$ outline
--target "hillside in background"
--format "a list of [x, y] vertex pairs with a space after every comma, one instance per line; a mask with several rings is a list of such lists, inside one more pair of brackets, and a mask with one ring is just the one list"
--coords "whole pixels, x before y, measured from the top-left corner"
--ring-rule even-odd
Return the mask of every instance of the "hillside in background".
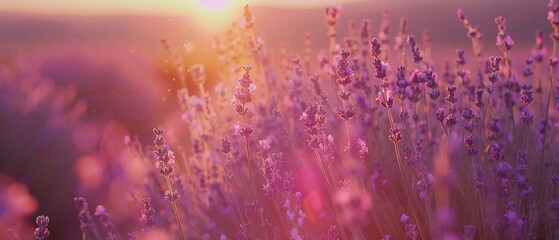
[[[163, 36], [178, 45], [185, 43], [193, 44], [195, 54], [204, 54], [211, 53], [211, 41], [216, 32], [207, 32], [202, 26], [204, 24], [183, 16], [59, 16], [0, 13], [0, 56], [4, 59], [20, 51], [37, 51], [48, 46], [65, 45], [81, 45], [85, 48], [91, 48], [107, 46], [120, 47], [136, 52], [153, 54], [161, 51], [159, 41]], [[384, 9], [389, 10], [392, 21], [391, 33], [396, 34], [400, 18], [406, 16], [409, 34], [421, 35], [422, 29], [429, 28], [432, 33], [432, 40], [439, 48], [460, 45], [469, 48], [469, 41], [465, 36], [465, 31], [456, 17], [456, 9], [461, 7], [474, 24], [480, 25], [485, 36], [486, 48], [491, 51], [497, 30], [494, 21], [494, 12], [500, 12], [507, 20], [508, 30], [518, 45], [532, 44], [534, 29], [541, 28], [547, 32], [551, 31], [546, 20], [546, 4], [529, 4], [522, 0], [504, 1], [442, 1], [434, 5], [426, 1], [417, 1], [405, 4], [387, 3], [390, 1], [376, 1], [347, 4], [343, 6], [340, 35], [344, 34], [349, 20], [355, 20], [359, 26], [362, 19], [370, 19], [372, 23], [372, 31], [377, 33]], [[270, 49], [276, 49], [284, 42], [295, 52], [302, 50], [304, 34], [308, 32], [312, 34], [315, 49], [323, 49], [326, 45], [325, 29], [322, 9], [287, 9], [260, 7], [254, 7], [253, 11], [256, 18], [256, 33], [264, 37]]]

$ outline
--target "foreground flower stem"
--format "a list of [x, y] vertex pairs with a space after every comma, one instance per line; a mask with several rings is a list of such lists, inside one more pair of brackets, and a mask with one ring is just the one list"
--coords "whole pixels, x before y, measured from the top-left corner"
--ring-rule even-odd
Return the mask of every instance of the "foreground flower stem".
[[[421, 225], [419, 221], [418, 220], [418, 216], [414, 202], [412, 199], [412, 196], [407, 182], [404, 173], [404, 171], [397, 141], [393, 141], [393, 144], [396, 155], [398, 166], [400, 171], [400, 175], [405, 186], [407, 196], [411, 204], [414, 217], [418, 227], [418, 229], [422, 239], [426, 239], [423, 233]], [[394, 119], [391, 111], [388, 107], [387, 110], [391, 129], [395, 129]], [[381, 91], [384, 102], [388, 102], [388, 98], [385, 89], [381, 89]], [[381, 79], [381, 81], [385, 81], [383, 80]]]
[[348, 120], [344, 120], [345, 126], [346, 134], [348, 141], [348, 146], [347, 144], [348, 149], [349, 149], [351, 145], [350, 130], [349, 130], [350, 128]]
[[[171, 201], [172, 209], [178, 224], [181, 237], [182, 240], [186, 240], [186, 238], [184, 234], [183, 228], [181, 223], [180, 218], [179, 212], [175, 201]], [[170, 177], [167, 175], [166, 174], [165, 178], [168, 190], [168, 191], [172, 193], [173, 191], [172, 186], [170, 181]]]
[[[403, 118], [404, 125], [404, 129], [406, 133], [406, 138], [410, 147], [414, 147], [413, 146], [411, 139], [411, 134], [412, 134], [408, 127], [407, 118]], [[403, 112], [405, 111], [404, 106], [404, 102], [401, 98], [400, 102], [401, 104], [401, 112]]]
[[425, 132], [427, 143], [429, 140], [429, 119], [428, 117], [429, 107], [426, 95], [427, 95], [425, 87], [425, 84], [423, 87], [423, 101], [424, 105], [423, 107], [426, 124], [425, 129], [426, 129]]
[[[513, 130], [516, 130], [516, 126], [514, 118], [514, 113], [512, 103], [512, 94], [511, 87], [506, 88], [508, 89], [509, 99], [507, 100], [506, 98], [505, 100], [509, 106], [509, 110], [510, 118], [511, 121], [513, 126]], [[507, 84], [508, 83], [510, 82], [511, 74], [511, 69], [509, 61], [509, 52], [507, 51], [504, 52], [505, 70]]]
[[273, 200], [274, 205], [276, 212], [278, 215], [282, 224], [284, 231], [286, 232], [287, 236], [290, 236], [290, 233], [287, 227], [287, 225], [284, 218], [282, 213], [281, 212], [278, 202], [278, 197], [276, 196], [274, 196], [272, 200]]
[[[483, 127], [484, 129], [484, 123], [487, 113], [488, 108], [491, 103], [491, 101], [492, 93], [488, 93], [489, 95], [486, 103], [483, 110], [481, 118], [480, 125], [478, 129], [477, 139], [479, 139], [482, 144], [480, 145], [483, 146], [484, 146], [481, 137], [480, 139]], [[491, 88], [493, 88], [493, 82], [491, 85]]]
[[[244, 137], [245, 155], [246, 153], [247, 158], [251, 187], [252, 200], [256, 203], [256, 189], [254, 183], [254, 177], [252, 165], [252, 161], [251, 154], [250, 150], [248, 137]], [[246, 120], [245, 115], [242, 115], [242, 123], [244, 127], [246, 124]]]
[[[545, 109], [544, 126], [544, 132], [542, 142], [542, 150], [540, 162], [539, 175], [539, 182], [541, 186], [545, 173], [543, 173], [546, 148], [546, 143], [548, 132], [551, 130], [548, 126], [549, 111], [551, 99], [552, 86], [553, 78], [555, 73], [554, 68], [556, 67], [550, 64], [549, 76], [547, 101]], [[552, 36], [553, 43], [552, 54], [550, 57], [550, 61], [554, 61], [557, 52], [558, 44], [556, 39]], [[545, 193], [540, 190], [538, 196]], [[556, 34], [558, 30], [556, 27], [553, 34]]]
[[[353, 239], [360, 239], [359, 234], [363, 235], [362, 234], [361, 230], [357, 230], [354, 225], [349, 224], [349, 226], [348, 226], [353, 235]], [[342, 213], [347, 211], [346, 210], [343, 204], [339, 207], [341, 208], [341, 212], [338, 216], [340, 215], [344, 217], [344, 219], [343, 219], [346, 223], [350, 223], [350, 222], [347, 215]], [[333, 176], [335, 176], [331, 166], [329, 164], [327, 167], [333, 182], [338, 182], [340, 181]], [[333, 186], [335, 186], [334, 183]], [[345, 233], [346, 232], [342, 233], [345, 234]], [[341, 189], [336, 189], [339, 190]]]
[[[256, 195], [256, 190], [254, 180], [254, 175], [252, 165], [252, 161], [250, 148], [249, 143], [248, 136], [244, 136], [245, 153], [246, 153], [249, 170], [250, 180], [251, 183], [252, 199], [256, 207], [258, 208], [257, 200]], [[260, 229], [265, 239], [269, 239], [265, 229], [262, 226]], [[264, 219], [263, 214], [260, 210], [257, 209], [258, 214], [260, 219], [262, 223], [264, 223]], [[246, 119], [245, 115], [242, 115], [242, 122], [243, 126], [246, 126]]]
[[[381, 237], [384, 236], [383, 233], [383, 231], [379, 221], [380, 218], [378, 218], [376, 212], [373, 207], [370, 212], [371, 215], [374, 221], [376, 226], [379, 230], [380, 235]], [[361, 172], [359, 172], [358, 175], [360, 183], [361, 186], [364, 192], [373, 199], [373, 195], [372, 191], [369, 191], [369, 190], [365, 185], [363, 181], [363, 177]]]
[[[243, 228], [246, 226], [240, 206], [235, 190], [234, 186], [232, 181], [229, 181], [229, 187], [230, 187], [233, 198], [234, 204], [237, 212], [238, 218], [240, 219]], [[226, 162], [231, 160], [230, 159], [229, 153], [224, 154], [226, 158]]]
[[342, 224], [339, 221], [339, 215], [333, 199], [333, 191], [332, 186], [334, 186], [331, 182], [329, 177], [324, 166], [321, 158], [319, 153], [317, 149], [314, 149], [315, 156], [317, 161], [327, 188], [329, 199], [332, 205], [334, 216], [336, 224], [340, 227], [340, 232], [342, 233], [343, 239], [349, 239], [346, 235], [345, 231]]

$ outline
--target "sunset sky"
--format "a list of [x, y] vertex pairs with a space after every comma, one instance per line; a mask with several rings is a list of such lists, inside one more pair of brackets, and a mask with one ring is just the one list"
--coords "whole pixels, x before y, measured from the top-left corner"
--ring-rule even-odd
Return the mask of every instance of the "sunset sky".
[[71, 1], [65, 0], [49, 0], [45, 1], [27, 0], [4, 0], [0, 7], [0, 12], [19, 13], [50, 15], [77, 15], [81, 16], [96, 15], [157, 15], [173, 17], [185, 17], [196, 20], [199, 25], [212, 29], [219, 29], [223, 23], [230, 23], [234, 17], [239, 17], [244, 5], [271, 7], [290, 8], [294, 9], [323, 7], [335, 4], [342, 4], [352, 2], [360, 2], [365, 0], [283, 0], [279, 1], [273, 0], [163, 0], [159, 1], [155, 0], [76, 0]]
[[276, 7], [300, 8], [319, 7], [340, 3], [363, 1], [364, 0], [284, 0], [280, 1], [270, 0], [164, 0], [160, 1], [152, 0], [121, 0], [117, 1], [111, 0], [76, 0], [72, 1], [64, 0], [50, 0], [46, 1], [26, 0], [9, 0], [0, 6], [0, 11], [40, 13], [53, 14], [113, 14], [146, 13], [150, 14], [167, 13], [179, 13], [192, 12], [201, 10], [212, 11], [222, 11], [226, 9], [238, 8], [245, 4]]

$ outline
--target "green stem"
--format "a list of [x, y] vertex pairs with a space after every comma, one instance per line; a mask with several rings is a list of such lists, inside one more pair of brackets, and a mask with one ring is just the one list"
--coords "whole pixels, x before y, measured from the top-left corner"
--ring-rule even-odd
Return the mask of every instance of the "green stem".
[[[399, 148], [397, 141], [395, 141], [397, 140], [393, 141], [394, 150], [396, 154], [397, 161], [400, 172], [400, 175], [405, 186], [406, 192], [408, 199], [411, 204], [414, 217], [418, 227], [419, 232], [422, 238], [422, 239], [426, 239], [423, 233], [421, 225], [419, 221], [418, 220], [418, 215], [416, 209], [416, 207], [412, 198], [412, 193], [411, 195], [410, 189], [406, 180], [404, 170], [402, 164], [402, 160], [400, 155]], [[393, 116], [391, 111], [388, 107], [387, 110], [391, 129], [394, 129], [395, 125]], [[387, 92], [383, 89], [381, 89], [381, 92], [384, 102], [388, 102]], [[383, 81], [383, 79], [380, 80]]]
[[318, 163], [324, 180], [326, 185], [329, 197], [329, 199], [332, 205], [335, 220], [336, 224], [340, 227], [340, 232], [341, 232], [344, 239], [349, 239], [346, 235], [345, 231], [342, 224], [341, 224], [339, 220], [339, 216], [335, 203], [333, 199], [333, 190], [332, 188], [333, 184], [332, 184], [330, 179], [322, 162], [322, 160], [319, 153], [317, 149], [314, 149], [315, 156]]
[[[254, 183], [254, 176], [252, 167], [252, 163], [251, 154], [249, 146], [248, 137], [244, 137], [244, 141], [245, 153], [247, 157], [247, 161], [249, 170], [249, 174], [251, 187], [251, 194], [253, 202], [256, 204], [256, 189]], [[245, 115], [242, 115], [242, 127], [246, 126], [246, 120]]]
[[[181, 223], [180, 218], [179, 212], [175, 201], [171, 201], [172, 208], [178, 225], [182, 240], [186, 240], [186, 238], [184, 234], [183, 228]], [[167, 187], [170, 193], [174, 192], [173, 191], [169, 176], [165, 176]]]

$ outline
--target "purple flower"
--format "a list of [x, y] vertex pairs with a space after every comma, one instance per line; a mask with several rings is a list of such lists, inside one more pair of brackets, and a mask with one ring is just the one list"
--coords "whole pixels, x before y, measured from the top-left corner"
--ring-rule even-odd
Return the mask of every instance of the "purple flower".
[[238, 114], [242, 115], [246, 115], [247, 111], [248, 111], [245, 106], [248, 103], [252, 102], [253, 98], [253, 93], [256, 92], [256, 87], [253, 82], [250, 72], [253, 66], [250, 65], [246, 65], [242, 67], [245, 72], [237, 81], [234, 91], [234, 95], [231, 101], [231, 105], [234, 106]]
[[382, 47], [377, 38], [373, 38], [370, 42], [370, 46], [371, 46], [370, 50], [372, 58], [374, 59], [379, 57], [382, 51]]
[[420, 70], [416, 69], [411, 73], [410, 78], [413, 84], [418, 84], [426, 82], [423, 74]]
[[83, 233], [87, 235], [94, 225], [93, 226], [93, 221], [88, 208], [88, 204], [86, 200], [82, 197], [75, 197], [74, 200], [75, 205], [78, 211], [79, 212], [78, 217], [80, 223], [80, 227]]
[[466, 146], [466, 147], [470, 148], [475, 146], [476, 144], [477, 146], [477, 140], [475, 136], [471, 135], [468, 135], [464, 137], [464, 142]]
[[407, 42], [410, 46], [412, 53], [414, 63], [420, 63], [423, 59], [423, 58], [420, 53], [419, 47], [416, 46], [416, 44], [415, 37], [412, 35], [408, 35]]
[[390, 109], [392, 108], [394, 104], [394, 100], [392, 96], [392, 92], [388, 90], [386, 93], [386, 100], [382, 92], [379, 92], [376, 99], [376, 102], [385, 108]]
[[141, 218], [139, 219], [143, 226], [143, 231], [147, 231], [147, 230], [155, 225], [155, 219], [154, 221], [153, 215], [155, 214], [155, 210], [153, 208], [151, 204], [151, 200], [149, 197], [145, 197], [145, 198], [141, 200], [142, 204], [143, 205]]
[[388, 70], [390, 69], [388, 63], [384, 62], [377, 58], [375, 58], [374, 60], [373, 58], [372, 65], [374, 66], [375, 70], [375, 77], [379, 79], [383, 79], [386, 77], [387, 73]]
[[483, 168], [480, 164], [474, 163], [472, 163], [471, 168], [472, 168], [473, 180], [475, 188], [479, 191], [484, 191], [485, 185], [486, 185], [485, 180], [485, 174]]
[[534, 115], [526, 108], [525, 108], [521, 111], [520, 116], [520, 120], [524, 125], [529, 126], [533, 123], [534, 117]]
[[219, 151], [221, 151], [223, 153], [227, 154], [232, 151], [231, 142], [230, 143], [228, 135], [224, 135], [226, 136], [221, 136], [220, 138]]
[[36, 224], [39, 226], [35, 229], [34, 234], [36, 238], [36, 239], [41, 240], [46, 239], [50, 234], [49, 229], [48, 231], [47, 227], [49, 223], [49, 217], [47, 216], [41, 215], [36, 218]]
[[393, 142], [395, 143], [401, 140], [402, 140], [402, 136], [400, 131], [398, 127], [394, 126], [396, 127], [390, 129], [389, 131], [390, 131], [389, 139]]
[[181, 198], [181, 196], [178, 192], [178, 190], [174, 189], [176, 190], [169, 191], [171, 190], [167, 190], [164, 195], [164, 198], [169, 201], [171, 202], [175, 202]]
[[507, 172], [508, 172], [513, 169], [512, 168], [511, 165], [507, 162], [498, 162], [496, 168], [495, 166], [495, 171], [498, 177], [499, 176], [500, 178], [504, 178], [507, 176]]
[[436, 112], [435, 113], [435, 117], [439, 122], [443, 123], [444, 119], [445, 119], [445, 115], [444, 108], [438, 108]]
[[204, 65], [199, 64], [195, 64], [195, 65], [190, 66], [188, 70], [189, 71], [192, 78], [192, 81], [196, 84], [204, 84], [204, 83], [206, 80], [206, 78], [204, 70]]
[[470, 240], [474, 239], [475, 235], [475, 226], [471, 225], [466, 225], [464, 226], [463, 235], [466, 240]]
[[492, 56], [490, 57], [489, 58], [489, 62], [488, 69], [489, 71], [494, 73], [500, 71], [500, 64], [502, 60], [503, 59], [499, 56]]
[[443, 123], [444, 124], [446, 128], [450, 128], [456, 124], [457, 122], [457, 120], [453, 113], [449, 114], [448, 114], [444, 120]]
[[405, 230], [408, 237], [408, 238], [413, 240], [417, 239], [418, 235], [418, 231], [416, 229], [416, 225], [411, 223], [410, 219], [406, 214], [402, 214], [400, 220], [404, 225]]
[[465, 108], [462, 112], [462, 118], [467, 121], [470, 122], [468, 121], [472, 120], [475, 116], [472, 110], [468, 108]]
[[96, 208], [94, 215], [97, 217], [106, 234], [105, 240], [115, 240], [118, 238], [117, 235], [116, 230], [113, 224], [109, 218], [109, 215], [107, 211], [104, 206], [100, 205], [99, 204]]
[[340, 14], [341, 10], [342, 10], [340, 5], [334, 5], [336, 6], [327, 7], [325, 10], [325, 12], [326, 24], [331, 27], [335, 26], [337, 24]]
[[369, 152], [369, 150], [365, 142], [360, 138], [359, 139], [358, 137], [357, 142], [359, 149], [358, 154], [361, 161], [362, 164], [366, 156]]
[[241, 122], [237, 122], [234, 127], [235, 129], [235, 134], [238, 135], [242, 136], [246, 138], [250, 137], [254, 131], [254, 129], [247, 124], [246, 124], [243, 126]]
[[156, 135], [154, 141], [154, 148], [155, 146], [154, 152], [156, 159], [155, 166], [159, 173], [164, 176], [168, 176], [173, 173], [174, 169], [175, 161], [175, 157], [173, 152], [171, 151], [169, 146], [165, 144], [165, 140], [163, 137], [163, 133], [166, 131], [162, 127], [158, 127], [153, 129], [154, 134]]
[[347, 106], [346, 108], [340, 107], [338, 109], [337, 113], [339, 117], [347, 121], [348, 120], [349, 120], [356, 114], [356, 110], [355, 107], [351, 106]]
[[462, 9], [458, 9], [457, 11], [457, 15], [459, 20], [464, 21], [466, 20], [466, 17]]
[[463, 49], [457, 49], [456, 52], [458, 59], [456, 62], [457, 64], [462, 66], [466, 64], [466, 61], [464, 55], [465, 53]]
[[349, 63], [348, 59], [351, 54], [351, 52], [347, 50], [341, 48], [340, 53], [341, 59], [340, 57], [337, 61], [337, 68], [336, 72], [338, 76], [338, 78], [336, 81], [338, 84], [345, 87], [347, 85], [351, 83], [353, 77], [353, 73], [349, 65]]

